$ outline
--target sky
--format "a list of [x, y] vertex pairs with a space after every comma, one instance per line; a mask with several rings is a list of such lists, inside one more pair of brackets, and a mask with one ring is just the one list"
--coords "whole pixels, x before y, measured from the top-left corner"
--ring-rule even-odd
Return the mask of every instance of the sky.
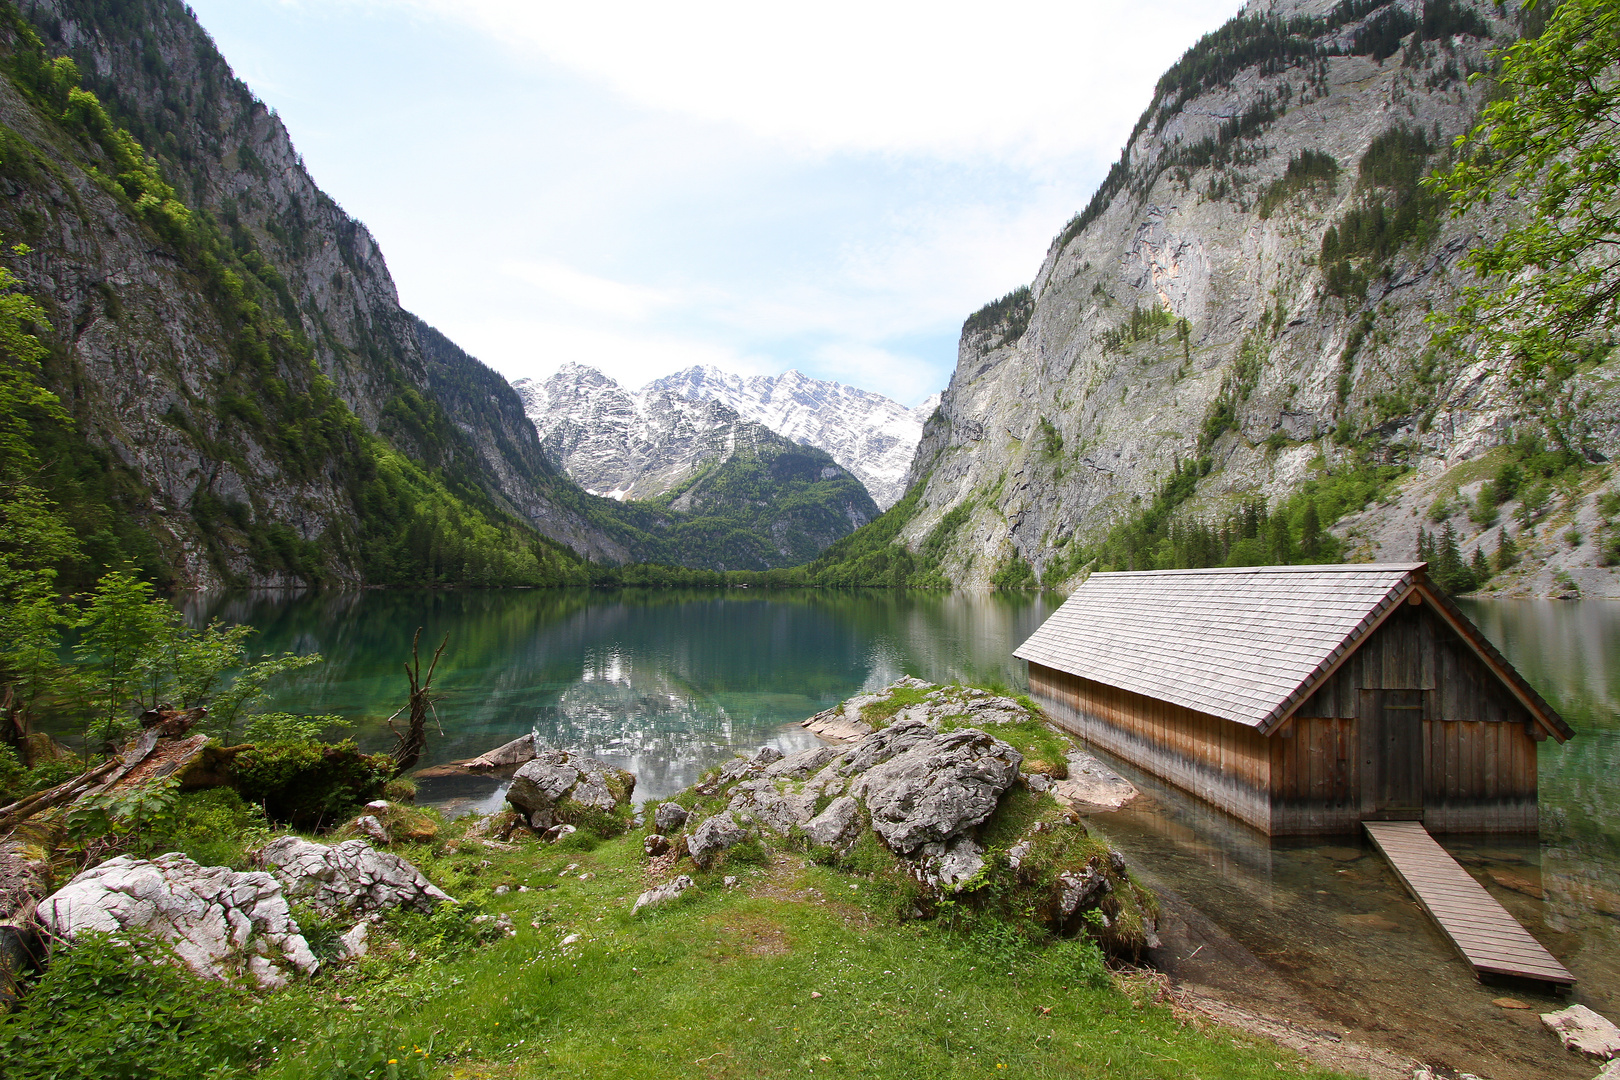
[[977, 308], [1034, 279], [1051, 240], [1099, 184], [1164, 70], [1190, 45], [1236, 13], [1238, 0], [843, 2], [552, 3], [547, 0], [190, 0], [237, 75], [282, 118], [316, 182], [375, 235], [407, 307], [508, 378], [547, 376], [567, 361], [597, 367], [629, 388], [698, 363], [748, 376], [796, 370], [916, 404], [948, 383], [962, 321]]

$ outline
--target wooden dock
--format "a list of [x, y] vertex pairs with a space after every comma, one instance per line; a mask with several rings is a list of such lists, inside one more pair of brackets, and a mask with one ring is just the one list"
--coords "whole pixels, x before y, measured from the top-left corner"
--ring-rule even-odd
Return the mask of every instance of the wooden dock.
[[1366, 831], [1408, 889], [1478, 974], [1504, 975], [1540, 981], [1567, 987], [1576, 982], [1572, 974], [1526, 931], [1524, 927], [1430, 836], [1421, 823], [1414, 821], [1364, 821]]

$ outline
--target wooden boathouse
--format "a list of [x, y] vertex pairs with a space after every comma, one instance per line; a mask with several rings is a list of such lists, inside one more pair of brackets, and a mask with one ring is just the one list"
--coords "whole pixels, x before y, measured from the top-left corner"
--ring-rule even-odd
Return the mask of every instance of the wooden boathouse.
[[1028, 662], [1030, 692], [1058, 725], [1273, 836], [1355, 832], [1363, 821], [1417, 821], [1438, 832], [1534, 832], [1537, 828], [1537, 747], [1546, 737], [1565, 741], [1573, 731], [1445, 595], [1426, 581], [1424, 563], [1229, 568], [1092, 574], [1014, 654]]

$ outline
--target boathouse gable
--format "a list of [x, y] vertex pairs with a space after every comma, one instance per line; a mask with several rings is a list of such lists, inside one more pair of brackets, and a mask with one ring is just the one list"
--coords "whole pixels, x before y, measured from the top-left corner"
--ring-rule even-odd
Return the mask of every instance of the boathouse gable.
[[1268, 833], [1286, 835], [1349, 832], [1364, 820], [1419, 820], [1440, 831], [1533, 831], [1536, 827], [1536, 748], [1549, 735], [1562, 742], [1571, 730], [1448, 599], [1427, 583], [1421, 564], [1235, 568], [1092, 575], [1015, 654], [1028, 661], [1031, 694], [1059, 725]]

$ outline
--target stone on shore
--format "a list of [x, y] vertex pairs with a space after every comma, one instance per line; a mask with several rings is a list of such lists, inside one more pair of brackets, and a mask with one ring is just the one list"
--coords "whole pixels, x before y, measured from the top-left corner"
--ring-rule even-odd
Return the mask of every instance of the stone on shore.
[[261, 851], [257, 861], [274, 875], [290, 899], [306, 902], [324, 915], [356, 915], [403, 906], [426, 913], [442, 902], [454, 900], [426, 879], [412, 864], [389, 852], [379, 852], [363, 840], [355, 839], [328, 846], [290, 835], [275, 839]]
[[530, 733], [522, 736], [463, 763], [462, 767], [470, 771], [485, 772], [499, 768], [522, 764], [535, 759], [540, 748], [534, 735]]
[[664, 802], [657, 807], [654, 816], [654, 825], [660, 835], [669, 836], [679, 831], [686, 823], [688, 816], [687, 810], [675, 802]]
[[595, 759], [561, 750], [549, 749], [541, 751], [515, 773], [506, 797], [508, 802], [524, 815], [531, 827], [542, 831], [557, 823], [558, 806], [566, 801], [580, 807], [610, 811], [629, 801], [635, 782], [634, 775]]
[[643, 910], [667, 903], [677, 898], [688, 889], [692, 888], [695, 883], [690, 876], [683, 874], [671, 880], [644, 892], [639, 895], [632, 909], [632, 916]]
[[1595, 1058], [1606, 1060], [1620, 1054], [1620, 1028], [1600, 1014], [1583, 1005], [1575, 1004], [1563, 1010], [1541, 1015], [1542, 1021], [1558, 1035], [1567, 1049]]
[[701, 869], [708, 869], [719, 853], [732, 847], [746, 839], [747, 833], [735, 820], [731, 811], [725, 810], [705, 820], [690, 833], [687, 840], [687, 852]]
[[1055, 798], [1080, 813], [1085, 814], [1118, 810], [1136, 798], [1139, 793], [1131, 783], [1090, 754], [1076, 749], [1067, 756], [1067, 777], [1054, 782], [1051, 789]]
[[117, 935], [139, 934], [167, 941], [178, 959], [199, 976], [222, 979], [247, 975], [265, 989], [285, 985], [288, 970], [310, 975], [319, 965], [289, 911], [282, 883], [268, 872], [238, 872], [226, 867], [204, 867], [175, 852], [150, 861], [122, 855], [81, 873], [39, 905], [37, 916], [47, 931], [69, 940], [91, 931]]

